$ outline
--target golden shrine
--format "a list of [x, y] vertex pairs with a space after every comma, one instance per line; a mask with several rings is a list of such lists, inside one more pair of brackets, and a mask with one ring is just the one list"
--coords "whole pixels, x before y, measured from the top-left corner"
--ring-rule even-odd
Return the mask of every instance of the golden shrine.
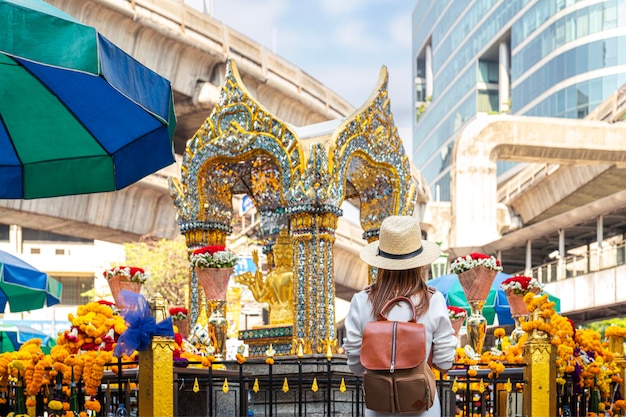
[[[229, 60], [219, 100], [212, 113], [188, 143], [183, 160], [180, 179], [170, 178], [170, 193], [177, 208], [177, 219], [190, 251], [206, 245], [225, 245], [227, 236], [232, 232], [233, 195], [247, 194], [254, 203], [261, 218], [260, 225], [264, 251], [270, 254], [282, 229], [287, 231], [292, 246], [293, 278], [291, 294], [293, 312], [292, 353], [300, 343], [305, 354], [335, 352], [338, 347], [335, 325], [335, 296], [333, 247], [338, 217], [342, 215], [341, 203], [348, 200], [360, 209], [360, 222], [367, 242], [377, 239], [381, 221], [392, 214], [412, 214], [418, 196], [409, 161], [393, 121], [387, 90], [388, 75], [385, 66], [381, 71], [377, 87], [366, 103], [332, 129], [325, 123], [308, 127], [300, 138], [297, 129], [279, 120], [251, 97], [242, 82], [234, 62]], [[191, 274], [191, 318], [193, 323], [198, 316], [199, 296], [197, 277]]]

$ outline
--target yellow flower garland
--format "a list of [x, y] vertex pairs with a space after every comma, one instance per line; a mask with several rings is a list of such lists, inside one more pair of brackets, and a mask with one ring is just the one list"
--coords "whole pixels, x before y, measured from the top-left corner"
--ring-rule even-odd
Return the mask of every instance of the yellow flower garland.
[[[457, 357], [456, 362], [466, 367], [471, 367], [467, 372], [470, 377], [477, 376], [477, 368], [490, 369], [489, 378], [496, 376], [504, 370], [506, 364], [523, 364], [524, 360], [522, 349], [529, 334], [535, 330], [543, 331], [550, 339], [551, 343], [557, 347], [557, 383], [565, 384], [565, 374], [574, 372], [576, 363], [581, 367], [581, 386], [593, 387], [599, 391], [603, 399], [609, 400], [613, 384], [623, 382], [620, 375], [621, 369], [613, 361], [613, 354], [606, 349], [601, 342], [599, 333], [589, 330], [579, 330], [575, 332], [569, 320], [565, 317], [559, 315], [554, 309], [555, 303], [548, 300], [547, 294], [536, 296], [530, 292], [524, 298], [530, 312], [539, 311], [539, 319], [528, 321], [522, 324], [522, 329], [526, 332], [518, 341], [516, 345], [512, 345], [502, 329], [494, 329], [494, 336], [498, 338], [501, 354], [497, 355], [489, 351], [483, 353], [478, 360], [466, 357], [464, 348], [457, 348]], [[580, 355], [574, 355], [577, 347], [583, 352], [594, 352], [594, 361], [584, 361]], [[625, 330], [611, 329], [607, 335], [618, 334]], [[622, 410], [618, 405], [617, 409]]]

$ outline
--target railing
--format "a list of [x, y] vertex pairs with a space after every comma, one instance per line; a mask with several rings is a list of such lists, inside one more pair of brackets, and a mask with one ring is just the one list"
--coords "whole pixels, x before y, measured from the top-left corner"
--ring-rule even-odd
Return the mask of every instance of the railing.
[[544, 179], [552, 174], [561, 166], [557, 164], [544, 163], [546, 164], [532, 164], [526, 167], [520, 172], [501, 186], [498, 187], [497, 194], [497, 202], [505, 204], [509, 204], [511, 200], [518, 197], [531, 187], [538, 181]]
[[448, 391], [454, 394], [454, 409], [450, 408], [451, 403], [446, 403], [446, 398], [440, 394], [442, 401], [442, 416], [503, 416], [523, 416], [523, 407], [522, 394], [526, 382], [523, 378], [523, 369], [517, 365], [509, 367], [496, 377], [489, 378], [489, 369], [478, 369], [476, 376], [468, 376], [469, 367], [462, 369], [454, 369], [448, 372], [449, 381], [440, 381], [441, 384], [445, 383], [449, 386]]
[[[360, 377], [354, 376], [347, 368], [345, 358], [340, 355], [329, 360], [322, 356], [303, 359], [278, 357], [273, 365], [267, 365], [263, 359], [250, 359], [243, 364], [232, 361], [223, 362], [224, 369], [174, 368], [175, 415], [196, 416], [334, 416], [342, 417], [363, 416], [365, 411]], [[488, 370], [479, 370], [476, 376], [468, 377], [468, 368], [459, 364], [459, 369], [451, 370], [446, 378], [437, 381], [442, 417], [465, 416], [505, 416], [521, 414], [521, 393], [525, 384], [521, 367], [508, 368], [496, 378], [487, 378]], [[99, 397], [104, 410], [116, 409], [118, 403], [123, 402], [132, 416], [138, 413], [137, 395], [136, 391], [138, 378], [136, 369], [126, 369], [121, 376], [109, 373], [104, 378]], [[507, 383], [512, 388], [507, 390]]]
[[[188, 368], [174, 368], [174, 386], [165, 388], [174, 390], [174, 416], [331, 416], [363, 416], [365, 411], [360, 377], [356, 377], [347, 369], [345, 357], [337, 356], [329, 360], [321, 356], [301, 359], [291, 357], [284, 359], [277, 357], [273, 365], [266, 364], [264, 359], [250, 359], [243, 364], [231, 361], [221, 363], [225, 369], [195, 368], [192, 362]], [[470, 366], [455, 364], [455, 368], [447, 373], [445, 378], [437, 381], [442, 417], [464, 416], [498, 417], [524, 416], [523, 397], [527, 382], [524, 378], [524, 365], [507, 366], [504, 371], [494, 378], [484, 366], [473, 373]], [[102, 405], [100, 416], [112, 412], [123, 402], [130, 416], [138, 416], [139, 404], [137, 362], [127, 363], [117, 362], [109, 365], [126, 367], [120, 375], [107, 371], [98, 392], [98, 399]], [[592, 410], [599, 394], [574, 383], [570, 377], [566, 377], [566, 384], [557, 386], [556, 395], [557, 415], [566, 415], [565, 408], [569, 409], [571, 415], [585, 415]], [[43, 397], [50, 395], [46, 388], [38, 396], [37, 415], [44, 415]], [[9, 402], [0, 405], [0, 411], [4, 415], [12, 410], [12, 394]], [[84, 407], [84, 395], [79, 395], [80, 409]], [[55, 386], [55, 391], [62, 396], [60, 386]], [[82, 383], [78, 381], [76, 390], [81, 391]], [[612, 393], [618, 390], [612, 387]]]
[[587, 253], [579, 255], [570, 255], [554, 261], [534, 267], [528, 272], [520, 271], [513, 275], [528, 275], [536, 278], [543, 283], [547, 283], [569, 278], [616, 267], [622, 265], [626, 262], [626, 242], [620, 242], [619, 244], [604, 246], [599, 250], [595, 248], [590, 249]]

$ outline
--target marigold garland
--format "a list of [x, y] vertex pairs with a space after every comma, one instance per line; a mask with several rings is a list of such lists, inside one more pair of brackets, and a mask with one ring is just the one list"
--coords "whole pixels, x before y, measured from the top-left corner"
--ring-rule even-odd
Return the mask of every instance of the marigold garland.
[[614, 325], [612, 325], [605, 328], [605, 336], [608, 337], [617, 337], [626, 338], [626, 328]]
[[[576, 330], [571, 320], [558, 314], [554, 309], [555, 303], [550, 301], [547, 294], [539, 296], [529, 293], [524, 298], [529, 310], [538, 319], [528, 321], [522, 324], [522, 328], [526, 333], [514, 344], [503, 334], [504, 330], [499, 328], [494, 330], [494, 336], [499, 339], [496, 343], [497, 348], [483, 353], [479, 358], [467, 358], [464, 348], [457, 348], [457, 363], [468, 368], [468, 376], [475, 376], [480, 368], [491, 370], [488, 377], [492, 378], [502, 372], [507, 364], [524, 364], [522, 348], [534, 330], [543, 331], [557, 349], [557, 383], [561, 385], [566, 383], [566, 375], [575, 375], [575, 390], [587, 387], [598, 390], [602, 400], [606, 401], [606, 408], [610, 407], [610, 401], [615, 385], [622, 382], [620, 366], [613, 362], [614, 354], [607, 350], [601, 340], [601, 336], [593, 330]], [[620, 334], [622, 330], [611, 329], [607, 335]], [[613, 410], [622, 410], [619, 402]], [[626, 412], [626, 406], [622, 411]]]

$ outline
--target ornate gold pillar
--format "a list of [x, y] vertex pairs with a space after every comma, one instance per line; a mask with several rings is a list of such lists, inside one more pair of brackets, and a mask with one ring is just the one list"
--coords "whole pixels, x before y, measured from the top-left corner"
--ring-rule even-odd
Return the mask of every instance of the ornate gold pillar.
[[153, 336], [150, 349], [139, 352], [139, 402], [139, 417], [161, 416], [166, 417], [174, 416], [173, 385], [173, 353], [175, 345], [174, 339], [160, 336]]
[[[524, 415], [530, 417], [534, 417], [557, 416], [556, 363], [556, 347], [551, 344], [550, 337], [546, 332], [535, 329], [528, 335], [528, 339], [523, 348], [525, 362], [524, 377], [527, 382], [523, 395]], [[541, 320], [547, 322], [551, 319], [542, 319], [540, 309], [535, 309], [531, 316], [531, 320]]]
[[[379, 240], [380, 227], [375, 229], [364, 232], [363, 236], [366, 240], [368, 244], [375, 241]], [[377, 272], [377, 268], [370, 266], [368, 268], [368, 286], [374, 283], [376, 279]]]
[[334, 353], [337, 348], [335, 322], [335, 286], [333, 276], [334, 263], [333, 258], [333, 248], [337, 223], [341, 210], [334, 207], [327, 206], [315, 208], [311, 207], [291, 214], [290, 221], [290, 228], [292, 233], [294, 260], [294, 283], [293, 287], [294, 313], [294, 341], [291, 352], [297, 351], [297, 341], [302, 341], [304, 345], [304, 354], [319, 353], [326, 353], [329, 344]]

